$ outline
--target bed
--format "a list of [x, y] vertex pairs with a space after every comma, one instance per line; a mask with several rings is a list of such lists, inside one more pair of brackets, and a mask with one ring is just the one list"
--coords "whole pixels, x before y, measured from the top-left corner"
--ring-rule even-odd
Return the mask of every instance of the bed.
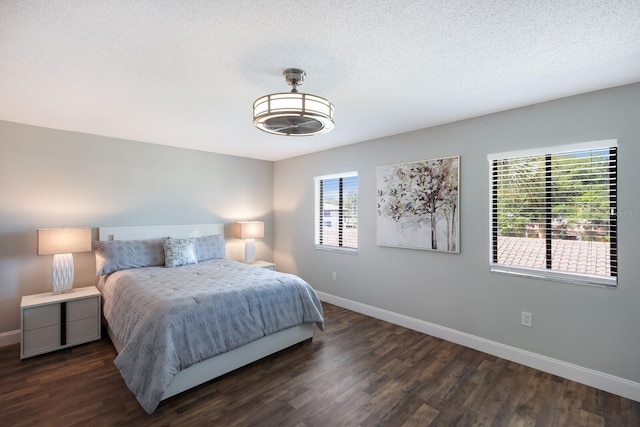
[[95, 242], [97, 271], [108, 333], [118, 353], [114, 362], [127, 385], [147, 413], [152, 413], [161, 401], [203, 383], [293, 345], [312, 339], [315, 324], [320, 330], [324, 327], [321, 303], [312, 287], [299, 277], [225, 259], [224, 224], [198, 224], [177, 226], [105, 227], [99, 228], [99, 241]]

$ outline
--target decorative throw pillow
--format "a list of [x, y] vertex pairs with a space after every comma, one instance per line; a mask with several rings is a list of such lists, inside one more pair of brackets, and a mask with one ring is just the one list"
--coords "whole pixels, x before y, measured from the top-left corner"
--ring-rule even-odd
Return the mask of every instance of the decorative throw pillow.
[[190, 238], [178, 239], [169, 237], [164, 241], [165, 261], [165, 267], [169, 268], [181, 266], [190, 264], [194, 264], [198, 262], [195, 247], [195, 238]]
[[210, 235], [196, 238], [195, 243], [196, 253], [198, 261], [201, 261], [211, 259], [224, 259], [226, 256], [226, 250], [224, 236], [225, 235], [220, 234], [216, 235]]
[[165, 261], [164, 244], [165, 238], [157, 238], [159, 239], [136, 240], [95, 241], [94, 246], [96, 262], [96, 275], [99, 276], [125, 269], [152, 266], [159, 266], [164, 265]]

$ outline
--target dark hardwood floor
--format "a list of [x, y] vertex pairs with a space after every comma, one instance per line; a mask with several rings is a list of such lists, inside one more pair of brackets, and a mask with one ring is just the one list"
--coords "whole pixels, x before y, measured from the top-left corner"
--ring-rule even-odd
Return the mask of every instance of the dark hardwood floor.
[[102, 340], [20, 361], [18, 344], [0, 348], [0, 426], [97, 426], [106, 425], [141, 426], [145, 425], [214, 426], [523, 426], [640, 426], [640, 403], [636, 402], [401, 327], [324, 303], [326, 318], [326, 332], [317, 331], [313, 341], [295, 346], [165, 401], [151, 416], [146, 414], [126, 387], [112, 362], [116, 353], [107, 337]]

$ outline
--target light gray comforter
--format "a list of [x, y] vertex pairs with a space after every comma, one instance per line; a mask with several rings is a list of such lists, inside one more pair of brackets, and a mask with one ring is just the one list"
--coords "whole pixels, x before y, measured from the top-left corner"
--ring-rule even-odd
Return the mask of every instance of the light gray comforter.
[[255, 267], [229, 260], [212, 260], [178, 268], [148, 267], [118, 271], [104, 277], [98, 284], [104, 299], [104, 314], [115, 337], [124, 346], [114, 362], [126, 383], [146, 412], [151, 413], [155, 410], [169, 384], [178, 372], [200, 361], [241, 346], [264, 336], [304, 323], [315, 323], [320, 329], [324, 328], [322, 307], [315, 291], [303, 280], [296, 276]]

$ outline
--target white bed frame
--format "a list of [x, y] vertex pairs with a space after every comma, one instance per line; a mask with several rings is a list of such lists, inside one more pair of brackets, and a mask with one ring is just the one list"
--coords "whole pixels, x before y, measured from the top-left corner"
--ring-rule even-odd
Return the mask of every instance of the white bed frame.
[[[162, 397], [163, 400], [194, 387], [291, 346], [313, 338], [313, 324], [307, 323], [269, 335], [233, 350], [207, 359], [181, 371], [176, 375]], [[155, 238], [168, 236], [178, 238], [197, 237], [215, 234], [224, 234], [224, 224], [193, 224], [189, 225], [151, 226], [99, 227], [99, 240], [131, 240]], [[122, 343], [118, 342], [108, 325], [107, 329], [110, 338], [118, 353], [122, 348]]]

